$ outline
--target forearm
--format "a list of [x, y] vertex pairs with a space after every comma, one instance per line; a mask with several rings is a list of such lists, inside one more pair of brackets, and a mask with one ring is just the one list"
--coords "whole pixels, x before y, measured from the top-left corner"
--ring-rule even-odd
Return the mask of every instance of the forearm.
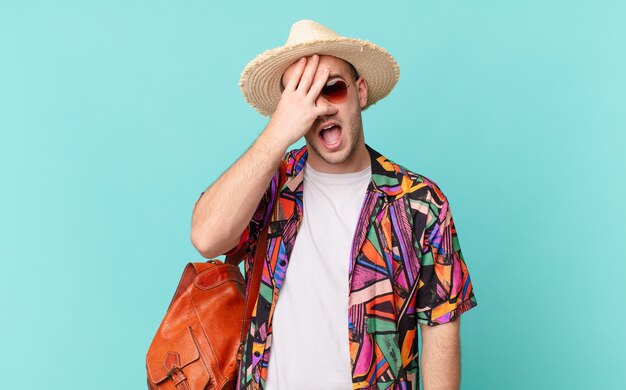
[[[424, 390], [458, 390], [460, 386], [461, 367], [460, 354], [460, 341], [458, 337], [446, 335], [446, 337], [440, 337], [441, 335], [434, 336], [422, 337], [423, 343], [421, 358], [421, 368]], [[447, 326], [445, 324], [436, 326]]]
[[319, 57], [315, 55], [307, 62], [306, 58], [300, 59], [294, 66], [286, 84], [277, 108], [264, 131], [246, 153], [217, 180], [203, 195], [197, 202], [192, 218], [191, 241], [202, 255], [209, 258], [223, 253], [235, 246], [241, 234], [249, 222], [282, 158], [288, 147], [304, 136], [318, 117], [336, 114], [337, 108], [329, 104], [315, 103], [329, 75], [328, 68], [316, 75]]
[[275, 139], [270, 132], [264, 131], [247, 151], [217, 180], [209, 187], [198, 201], [192, 216], [191, 240], [200, 253], [207, 258], [216, 256], [225, 252], [233, 247], [237, 243], [241, 233], [250, 221], [256, 208], [280, 162], [288, 146]]

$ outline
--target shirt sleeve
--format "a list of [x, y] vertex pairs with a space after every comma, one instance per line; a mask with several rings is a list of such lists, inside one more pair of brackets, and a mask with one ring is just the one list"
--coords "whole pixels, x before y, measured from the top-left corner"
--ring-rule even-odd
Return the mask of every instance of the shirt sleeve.
[[417, 322], [426, 325], [436, 325], [446, 323], [454, 320], [464, 312], [477, 305], [470, 276], [461, 251], [454, 222], [448, 201], [436, 186], [430, 195], [429, 206], [424, 219], [425, 226], [422, 237], [422, 251], [420, 259], [420, 273], [416, 300]]

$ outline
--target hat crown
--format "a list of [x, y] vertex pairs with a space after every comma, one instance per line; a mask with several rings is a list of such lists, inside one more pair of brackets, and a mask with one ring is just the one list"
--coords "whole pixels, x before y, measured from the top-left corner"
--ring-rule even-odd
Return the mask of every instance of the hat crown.
[[302, 20], [293, 24], [286, 42], [285, 46], [291, 46], [307, 42], [323, 40], [331, 40], [340, 37], [336, 32], [321, 24], [311, 20]]

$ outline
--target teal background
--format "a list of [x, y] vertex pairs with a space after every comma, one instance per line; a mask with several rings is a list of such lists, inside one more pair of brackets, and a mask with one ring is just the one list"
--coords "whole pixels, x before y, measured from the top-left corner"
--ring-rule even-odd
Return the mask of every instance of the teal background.
[[400, 61], [401, 80], [389, 97], [363, 113], [367, 143], [393, 160], [437, 181], [449, 198], [479, 305], [462, 316], [463, 389], [626, 389], [624, 315], [626, 240], [624, 225], [626, 98], [626, 3], [622, 1], [326, 1], [254, 2], [164, 1], [0, 1], [0, 329], [2, 388], [45, 389], [145, 389], [145, 354], [187, 261], [202, 261], [189, 240], [192, 207], [201, 192], [246, 150], [268, 121], [246, 105], [238, 89], [238, 77], [245, 64], [263, 50], [283, 44], [292, 22], [306, 18], [318, 20], [344, 35], [371, 40], [388, 49]]

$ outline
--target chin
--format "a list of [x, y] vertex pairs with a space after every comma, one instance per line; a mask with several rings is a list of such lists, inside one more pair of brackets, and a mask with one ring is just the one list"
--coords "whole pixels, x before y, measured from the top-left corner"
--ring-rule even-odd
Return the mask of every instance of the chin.
[[327, 163], [333, 165], [340, 164], [344, 163], [348, 161], [350, 156], [349, 157], [348, 151], [336, 151], [338, 152], [330, 153], [324, 153], [320, 154], [320, 158], [326, 162]]
[[349, 161], [354, 154], [355, 150], [355, 145], [346, 145], [339, 150], [334, 151], [330, 152], [324, 150], [324, 146], [319, 144], [313, 143], [309, 143], [309, 153], [313, 152], [317, 156], [326, 163], [331, 165], [335, 165], [345, 163]]

